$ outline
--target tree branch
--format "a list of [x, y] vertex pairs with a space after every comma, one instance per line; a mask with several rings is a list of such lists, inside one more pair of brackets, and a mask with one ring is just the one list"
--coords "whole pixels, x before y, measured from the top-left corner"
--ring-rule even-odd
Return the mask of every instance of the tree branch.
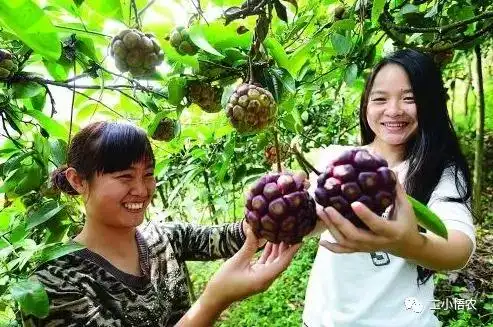
[[422, 33], [444, 33], [449, 31], [455, 29], [462, 27], [474, 22], [493, 17], [493, 11], [489, 11], [474, 17], [447, 25], [443, 26], [431, 27], [423, 27], [401, 26], [397, 25], [391, 21], [392, 16], [387, 12], [381, 17], [383, 17], [380, 22], [381, 24], [386, 25], [386, 27], [405, 34]]
[[112, 39], [112, 36], [107, 35], [102, 33], [86, 30], [76, 29], [78, 28], [69, 27], [58, 25], [53, 25], [57, 28], [64, 29], [81, 32], [95, 35], [107, 38]]
[[32, 81], [41, 84], [47, 84], [66, 88], [71, 89], [93, 89], [97, 90], [104, 89], [117, 91], [121, 91], [123, 89], [137, 89], [144, 92], [151, 93], [160, 97], [167, 99], [167, 95], [155, 90], [152, 88], [143, 86], [139, 83], [135, 82], [135, 85], [120, 84], [99, 86], [97, 85], [80, 85], [74, 84], [72, 85], [67, 83], [54, 81], [36, 76], [20, 74], [13, 78], [13, 81]]

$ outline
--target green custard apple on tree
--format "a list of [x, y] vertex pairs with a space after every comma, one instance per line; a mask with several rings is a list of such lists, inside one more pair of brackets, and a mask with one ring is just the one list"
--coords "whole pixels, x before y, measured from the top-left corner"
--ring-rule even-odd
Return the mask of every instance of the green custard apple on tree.
[[154, 129], [151, 136], [153, 140], [154, 139], [160, 141], [164, 141], [168, 142], [172, 140], [176, 136], [177, 132], [177, 121], [168, 117], [163, 117], [165, 118], [160, 119], [157, 125]]
[[0, 80], [9, 79], [7, 78], [12, 77], [15, 72], [17, 72], [18, 68], [17, 64], [16, 64], [12, 55], [9, 51], [1, 49], [0, 50]]
[[176, 50], [180, 55], [194, 55], [198, 52], [199, 48], [191, 41], [188, 30], [184, 26], [179, 26], [172, 31], [169, 38], [171, 44]]
[[277, 105], [272, 95], [268, 90], [256, 85], [247, 83], [238, 86], [230, 97], [226, 107], [226, 115], [233, 126], [239, 133], [250, 134], [257, 133], [273, 123], [277, 114]]
[[224, 89], [218, 86], [214, 86], [204, 82], [198, 81], [191, 81], [188, 85], [188, 97], [189, 101], [198, 105], [204, 111], [208, 113], [216, 113], [222, 110], [221, 103], [221, 97]]
[[156, 72], [156, 68], [164, 61], [164, 53], [152, 34], [145, 34], [135, 29], [129, 29], [121, 32], [112, 39], [110, 54], [114, 57], [116, 68], [123, 73], [128, 71], [136, 78], [149, 76]]

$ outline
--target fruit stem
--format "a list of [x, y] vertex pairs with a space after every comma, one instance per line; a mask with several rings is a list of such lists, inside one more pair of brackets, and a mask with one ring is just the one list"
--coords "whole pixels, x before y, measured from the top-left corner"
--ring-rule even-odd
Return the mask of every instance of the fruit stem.
[[276, 152], [276, 159], [278, 172], [280, 173], [282, 172], [281, 161], [280, 152], [280, 148], [279, 144], [278, 135], [277, 131], [274, 130], [274, 137]]
[[315, 173], [315, 174], [319, 175], [322, 173], [316, 169], [301, 153], [298, 149], [297, 145], [293, 145], [295, 146], [292, 146], [293, 151], [297, 160], [302, 167], [307, 167], [310, 171]]

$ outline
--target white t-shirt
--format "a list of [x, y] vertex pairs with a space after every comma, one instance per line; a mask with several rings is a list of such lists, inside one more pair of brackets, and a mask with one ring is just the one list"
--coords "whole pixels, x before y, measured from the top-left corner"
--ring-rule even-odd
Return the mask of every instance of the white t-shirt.
[[[434, 301], [434, 285], [432, 277], [423, 285], [417, 285], [417, 265], [400, 258], [384, 252], [366, 253], [336, 254], [320, 246], [313, 265], [306, 292], [303, 319], [304, 325], [310, 327], [435, 327], [441, 326], [432, 309], [437, 305]], [[427, 205], [433, 211], [441, 218], [448, 229], [458, 230], [469, 236], [476, 249], [475, 232], [471, 214], [463, 204], [445, 201], [440, 199], [459, 196], [455, 184], [453, 169], [446, 169], [443, 174]], [[328, 160], [350, 147], [344, 146], [332, 145], [318, 152], [315, 168], [323, 170]], [[392, 168], [397, 174], [399, 181], [403, 183], [407, 168], [407, 161]], [[329, 231], [325, 231], [320, 238], [335, 242]], [[316, 185], [316, 174], [310, 174], [312, 193]]]

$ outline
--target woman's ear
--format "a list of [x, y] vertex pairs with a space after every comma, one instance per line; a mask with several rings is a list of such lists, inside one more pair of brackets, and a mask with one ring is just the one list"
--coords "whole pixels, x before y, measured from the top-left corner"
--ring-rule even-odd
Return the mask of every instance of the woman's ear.
[[73, 189], [77, 191], [81, 195], [86, 193], [87, 191], [88, 186], [87, 181], [82, 178], [81, 177], [73, 167], [70, 167], [66, 169], [65, 173], [67, 181], [69, 182]]

